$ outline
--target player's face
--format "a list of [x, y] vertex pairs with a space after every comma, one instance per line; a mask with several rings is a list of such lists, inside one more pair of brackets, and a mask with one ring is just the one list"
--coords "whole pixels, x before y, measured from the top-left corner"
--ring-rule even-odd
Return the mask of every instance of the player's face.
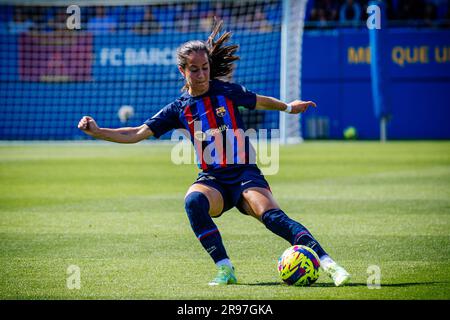
[[194, 96], [203, 94], [208, 91], [209, 87], [210, 73], [210, 67], [208, 57], [205, 51], [198, 52], [192, 52], [187, 58], [187, 62], [186, 66], [184, 70], [180, 70], [184, 76], [189, 86], [189, 93]]

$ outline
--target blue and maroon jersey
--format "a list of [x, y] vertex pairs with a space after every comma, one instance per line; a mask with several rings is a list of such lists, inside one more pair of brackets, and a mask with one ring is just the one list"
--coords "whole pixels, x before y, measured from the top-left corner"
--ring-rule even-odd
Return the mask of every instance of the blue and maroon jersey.
[[199, 168], [205, 171], [233, 166], [235, 164], [249, 164], [251, 158], [250, 153], [254, 151], [248, 138], [244, 134], [245, 129], [238, 107], [244, 107], [248, 109], [254, 109], [256, 105], [256, 94], [239, 85], [218, 80], [211, 80], [208, 92], [200, 96], [193, 97], [186, 92], [173, 102], [167, 105], [151, 118], [145, 122], [157, 138], [173, 129], [185, 129], [195, 148]]

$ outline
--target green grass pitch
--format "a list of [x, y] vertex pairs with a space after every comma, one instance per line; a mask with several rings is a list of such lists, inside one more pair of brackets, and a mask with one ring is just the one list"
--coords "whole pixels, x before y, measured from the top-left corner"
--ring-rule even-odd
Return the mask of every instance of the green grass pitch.
[[[276, 269], [277, 258], [289, 244], [272, 234], [259, 222], [233, 209], [216, 220], [228, 251], [236, 267], [239, 285], [211, 288], [207, 284], [215, 275], [215, 266], [193, 234], [184, 211], [183, 195], [198, 173], [195, 165], [174, 165], [170, 160], [171, 146], [162, 144], [118, 145], [108, 143], [28, 144], [4, 144], [0, 146], [0, 299], [319, 299], [450, 299], [450, 142], [376, 142], [308, 142], [299, 145], [282, 147], [279, 174], [267, 177], [276, 199], [287, 214], [306, 225], [328, 252], [351, 272], [353, 279], [349, 287], [335, 288], [328, 277], [321, 275], [315, 286], [302, 288], [281, 284]], [[368, 289], [368, 267], [377, 265], [381, 271], [381, 288]], [[69, 289], [67, 283], [72, 275], [67, 272], [70, 265], [79, 266], [81, 289]]]

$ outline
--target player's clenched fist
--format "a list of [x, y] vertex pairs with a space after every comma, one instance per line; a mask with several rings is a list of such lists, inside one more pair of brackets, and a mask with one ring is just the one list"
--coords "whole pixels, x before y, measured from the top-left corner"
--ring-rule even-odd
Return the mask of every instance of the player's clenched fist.
[[98, 131], [98, 126], [93, 118], [88, 116], [84, 116], [79, 122], [78, 124], [78, 128], [88, 134], [92, 134]]

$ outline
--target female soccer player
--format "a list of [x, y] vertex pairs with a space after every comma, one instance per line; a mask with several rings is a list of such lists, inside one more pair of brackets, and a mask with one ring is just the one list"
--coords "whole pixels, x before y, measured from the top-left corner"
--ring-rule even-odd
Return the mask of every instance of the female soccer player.
[[[274, 98], [255, 94], [240, 85], [222, 81], [231, 77], [235, 62], [239, 57], [235, 55], [238, 45], [226, 45], [231, 35], [228, 31], [214, 41], [221, 29], [222, 21], [215, 24], [207, 42], [196, 40], [185, 43], [178, 48], [177, 55], [178, 68], [185, 80], [184, 93], [177, 99], [165, 107], [139, 127], [109, 128], [99, 128], [94, 119], [84, 115], [77, 127], [94, 138], [120, 143], [135, 143], [153, 136], [157, 138], [173, 129], [186, 129], [195, 147], [201, 170], [197, 179], [188, 190], [185, 199], [185, 209], [195, 235], [218, 267], [218, 275], [208, 284], [212, 285], [237, 284], [234, 268], [227, 254], [219, 230], [211, 217], [217, 217], [235, 206], [242, 212], [254, 217], [264, 224], [269, 230], [285, 239], [292, 245], [304, 245], [313, 249], [320, 259], [322, 269], [332, 278], [337, 287], [349, 282], [350, 274], [333, 260], [304, 226], [288, 217], [280, 208], [272, 194], [268, 183], [257, 166], [250, 158], [252, 147], [241, 131], [245, 130], [238, 106], [259, 110], [276, 110], [296, 114], [305, 112], [310, 106], [316, 107], [315, 102], [296, 100], [288, 104]], [[230, 147], [228, 141], [236, 139], [238, 143]], [[215, 149], [207, 158], [207, 150]]]

